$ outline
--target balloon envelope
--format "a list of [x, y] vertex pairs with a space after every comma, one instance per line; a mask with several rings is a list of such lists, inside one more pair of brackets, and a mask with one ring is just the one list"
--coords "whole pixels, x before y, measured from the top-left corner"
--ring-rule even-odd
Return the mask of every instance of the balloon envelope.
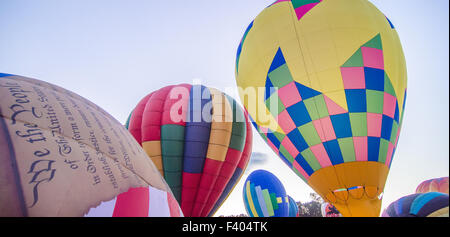
[[252, 217], [289, 217], [289, 200], [283, 185], [279, 179], [271, 173], [265, 170], [256, 170], [249, 175], [244, 184], [243, 195], [244, 202], [247, 213]]
[[427, 193], [422, 193], [414, 194], [403, 197], [392, 203], [386, 208], [381, 217], [449, 217], [449, 195], [447, 194], [435, 192], [429, 192]]
[[416, 193], [436, 192], [440, 192], [444, 193], [449, 194], [449, 177], [442, 177], [440, 178], [432, 179], [424, 181], [420, 184], [418, 186], [416, 189]]
[[404, 113], [407, 80], [405, 59], [397, 32], [392, 22], [372, 4], [365, 0], [317, 0], [311, 1], [279, 0], [263, 10], [247, 28], [238, 47], [236, 63], [236, 79], [241, 99], [259, 133], [267, 143], [290, 168], [316, 191], [325, 201], [334, 204], [344, 216], [379, 216], [381, 205], [379, 197], [383, 190], [398, 140]]
[[[180, 208], [167, 184], [161, 176], [155, 166], [129, 132], [113, 117], [95, 104], [70, 91], [40, 80], [0, 73], [0, 185], [2, 189], [0, 197], [0, 216], [183, 216]], [[130, 190], [137, 190], [135, 199], [120, 199], [121, 194]], [[129, 211], [125, 213], [116, 208], [117, 203]], [[156, 198], [149, 199], [149, 195]]]
[[342, 216], [336, 208], [332, 204], [328, 203], [323, 203], [321, 206], [321, 211], [322, 217], [340, 217]]
[[289, 204], [289, 217], [298, 217], [299, 215], [299, 209], [297, 204], [294, 199], [290, 196], [288, 194]]
[[212, 216], [227, 197], [243, 173], [248, 163], [251, 152], [252, 137], [251, 126], [245, 111], [229, 96], [215, 89], [199, 85], [182, 84], [164, 87], [149, 94], [140, 101], [131, 114], [128, 123], [128, 129], [155, 164], [169, 185], [185, 216]]

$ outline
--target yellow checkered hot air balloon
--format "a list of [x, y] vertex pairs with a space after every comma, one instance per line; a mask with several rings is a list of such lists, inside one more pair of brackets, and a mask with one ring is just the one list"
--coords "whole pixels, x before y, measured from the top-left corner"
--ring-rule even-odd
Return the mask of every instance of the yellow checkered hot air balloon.
[[262, 11], [248, 27], [238, 48], [236, 64], [236, 79], [242, 101], [259, 133], [269, 145], [290, 168], [328, 202], [332, 203], [345, 216], [379, 216], [382, 194], [397, 143], [404, 113], [407, 80], [405, 59], [400, 41], [394, 26], [387, 17], [367, 0], [278, 0]]

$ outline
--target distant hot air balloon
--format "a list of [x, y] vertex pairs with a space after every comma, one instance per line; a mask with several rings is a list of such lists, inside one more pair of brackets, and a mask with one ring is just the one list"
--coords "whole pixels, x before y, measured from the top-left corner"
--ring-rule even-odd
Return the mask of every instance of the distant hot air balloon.
[[382, 217], [449, 217], [449, 195], [447, 194], [436, 192], [429, 192], [427, 193], [420, 193], [408, 195], [399, 199], [388, 206], [383, 212]]
[[[95, 104], [76, 94], [55, 85], [38, 80], [14, 75], [0, 74], [0, 216], [159, 216], [163, 217], [176, 216], [184, 216], [170, 189], [152, 162], [127, 130], [113, 117]], [[133, 192], [134, 199], [122, 199], [121, 193]], [[124, 213], [118, 205], [128, 210]]]
[[253, 124], [266, 142], [293, 171], [316, 191], [325, 201], [333, 204], [345, 216], [379, 216], [381, 205], [381, 196], [397, 145], [404, 113], [407, 80], [405, 59], [397, 32], [389, 19], [367, 0], [278, 0], [262, 11], [248, 27], [238, 47], [236, 66], [236, 79], [242, 103], [248, 112]]
[[265, 170], [256, 170], [250, 174], [244, 184], [243, 195], [244, 202], [247, 213], [252, 217], [289, 217], [289, 200], [283, 185], [277, 177], [271, 173]]
[[229, 96], [213, 88], [197, 85], [182, 84], [164, 87], [151, 93], [141, 100], [133, 111], [127, 123], [128, 129], [134, 137], [142, 146], [159, 170], [170, 187], [185, 216], [194, 217], [212, 216], [228, 196], [243, 173], [248, 163], [251, 152], [252, 136], [251, 127], [246, 112]]
[[416, 193], [436, 192], [440, 192], [444, 193], [449, 194], [449, 177], [441, 177], [443, 178], [439, 178], [427, 180], [422, 182], [416, 189]]
[[323, 203], [321, 206], [321, 211], [322, 217], [340, 217], [342, 216], [336, 208], [332, 204], [328, 203]]
[[297, 204], [294, 199], [290, 196], [288, 194], [289, 204], [289, 215], [287, 216], [292, 217], [299, 217], [299, 209]]
[[268, 154], [259, 152], [252, 152], [248, 166], [246, 170], [246, 172], [250, 172], [251, 171], [256, 167], [266, 164], [270, 157]]

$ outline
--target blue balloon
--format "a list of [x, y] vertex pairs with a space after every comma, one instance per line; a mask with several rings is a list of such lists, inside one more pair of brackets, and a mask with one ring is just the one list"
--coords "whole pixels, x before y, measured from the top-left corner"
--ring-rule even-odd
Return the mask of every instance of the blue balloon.
[[382, 215], [384, 217], [449, 217], [449, 195], [444, 193], [434, 192], [429, 192], [427, 193], [418, 193], [405, 196], [390, 204], [385, 210]]
[[289, 202], [289, 217], [298, 217], [299, 211], [298, 205], [297, 204], [294, 199], [290, 196], [288, 194]]
[[250, 174], [245, 182], [243, 192], [243, 197], [246, 210], [249, 216], [254, 217], [289, 217], [289, 200], [284, 187], [281, 182], [276, 176], [269, 172], [264, 170], [256, 170]]

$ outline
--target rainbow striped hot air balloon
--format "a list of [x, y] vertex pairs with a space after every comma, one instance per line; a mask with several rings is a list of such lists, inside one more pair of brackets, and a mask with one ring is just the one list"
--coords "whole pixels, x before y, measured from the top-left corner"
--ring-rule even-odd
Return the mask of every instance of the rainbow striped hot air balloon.
[[162, 88], [151, 93], [140, 101], [130, 116], [127, 125], [128, 129], [134, 137], [141, 145], [159, 170], [170, 187], [176, 199], [180, 204], [183, 214], [188, 217], [209, 216], [213, 215], [224, 201], [242, 175], [248, 163], [251, 152], [252, 140], [251, 126], [246, 113], [232, 98], [216, 89], [199, 85], [181, 84]]
[[440, 178], [432, 179], [424, 181], [420, 184], [418, 186], [416, 189], [416, 193], [436, 192], [440, 192], [444, 193], [449, 194], [449, 177], [442, 177]]
[[281, 182], [277, 177], [268, 171], [264, 170], [256, 170], [250, 174], [244, 184], [243, 195], [244, 202], [247, 213], [252, 217], [289, 217], [289, 199]]
[[427, 193], [422, 193], [414, 194], [403, 197], [392, 203], [386, 208], [381, 217], [449, 217], [449, 195], [447, 194], [435, 192], [429, 192]]
[[238, 48], [236, 64], [236, 79], [242, 101], [259, 133], [276, 154], [301, 178], [313, 188], [325, 201], [333, 204], [345, 216], [378, 216], [381, 208], [380, 194], [382, 193], [397, 145], [404, 114], [407, 81], [405, 60], [400, 41], [394, 26], [384, 14], [367, 0], [278, 0], [262, 11], [247, 28]]

